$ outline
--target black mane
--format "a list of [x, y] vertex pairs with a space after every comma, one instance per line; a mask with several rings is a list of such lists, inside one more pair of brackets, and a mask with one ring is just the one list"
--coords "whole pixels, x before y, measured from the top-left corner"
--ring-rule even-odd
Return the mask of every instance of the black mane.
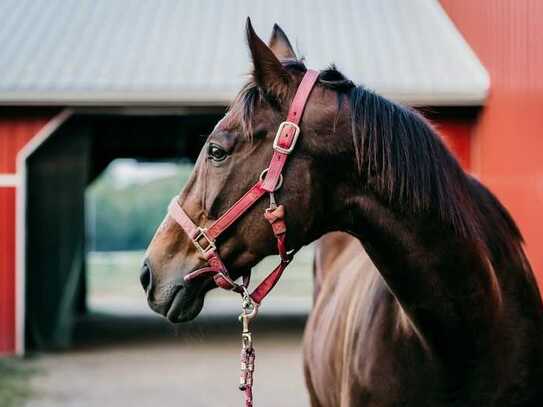
[[[468, 208], [470, 202], [466, 198], [470, 195], [467, 177], [426, 120], [414, 110], [396, 104], [362, 87], [358, 86], [351, 89], [349, 96], [352, 118], [352, 130], [358, 169], [372, 185], [375, 191], [390, 203], [398, 203], [407, 213], [419, 213], [433, 209], [461, 235], [477, 236], [476, 224], [472, 220], [474, 208]], [[466, 217], [466, 210], [473, 212]]]
[[[520, 255], [524, 263], [525, 257], [521, 246], [522, 238], [519, 230], [508, 213], [494, 196], [483, 186], [464, 171], [443, 143], [428, 121], [416, 111], [390, 101], [361, 86], [356, 86], [333, 66], [320, 72], [318, 85], [338, 92], [338, 106], [347, 98], [350, 107], [353, 141], [359, 174], [371, 184], [372, 188], [380, 197], [407, 214], [421, 214], [430, 211], [434, 212], [459, 235], [475, 242], [492, 262], [494, 250]], [[252, 134], [252, 118], [257, 101], [265, 99], [258, 87], [252, 82], [247, 84], [238, 97], [241, 121], [245, 132]], [[303, 73], [307, 69], [301, 61], [289, 61], [283, 65], [293, 73]]]

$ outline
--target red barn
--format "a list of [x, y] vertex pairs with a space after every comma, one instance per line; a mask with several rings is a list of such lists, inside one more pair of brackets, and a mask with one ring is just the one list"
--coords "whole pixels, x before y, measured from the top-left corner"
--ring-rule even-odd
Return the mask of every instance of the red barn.
[[287, 0], [282, 4], [257, 1], [235, 6], [208, 1], [192, 2], [190, 8], [174, 1], [140, 2], [128, 8], [121, 1], [81, 3], [76, 9], [59, 0], [20, 1], [7, 0], [0, 8], [3, 23], [0, 38], [0, 183], [0, 354], [20, 353], [29, 348], [50, 348], [68, 346], [74, 317], [85, 309], [85, 266], [84, 189], [115, 157], [155, 158], [194, 157], [201, 146], [199, 135], [209, 131], [240, 87], [249, 68], [243, 36], [244, 19], [248, 14], [262, 34], [271, 29], [273, 22], [279, 22], [313, 67], [324, 67], [333, 61], [349, 77], [397, 101], [423, 107], [463, 165], [490, 186], [512, 212], [526, 236], [528, 252], [539, 279], [543, 281], [542, 233], [543, 174], [542, 143], [537, 131], [542, 125], [543, 82], [538, 75], [543, 67], [543, 44], [535, 39], [542, 35], [543, 5], [537, 2], [496, 0], [482, 2], [458, 1], [397, 2], [391, 0], [336, 3], [333, 11], [309, 0], [298, 2], [299, 12], [288, 12]]

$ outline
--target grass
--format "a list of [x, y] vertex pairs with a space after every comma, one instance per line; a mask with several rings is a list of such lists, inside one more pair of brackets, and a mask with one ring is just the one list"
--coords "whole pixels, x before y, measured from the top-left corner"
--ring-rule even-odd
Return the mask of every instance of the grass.
[[36, 373], [35, 368], [30, 367], [27, 362], [21, 359], [11, 358], [0, 358], [0, 407], [12, 407], [21, 406], [32, 394], [32, 389], [30, 383], [31, 376]]

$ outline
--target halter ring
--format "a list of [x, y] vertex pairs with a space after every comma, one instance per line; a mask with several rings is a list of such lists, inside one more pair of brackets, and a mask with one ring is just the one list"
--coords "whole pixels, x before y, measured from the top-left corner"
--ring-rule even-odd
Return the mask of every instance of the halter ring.
[[[278, 190], [282, 187], [283, 183], [283, 176], [284, 175], [280, 174], [279, 179], [273, 191], [271, 192], [274, 192]], [[262, 183], [263, 182], [265, 177], [268, 172], [269, 168], [265, 168], [260, 175], [259, 179]]]

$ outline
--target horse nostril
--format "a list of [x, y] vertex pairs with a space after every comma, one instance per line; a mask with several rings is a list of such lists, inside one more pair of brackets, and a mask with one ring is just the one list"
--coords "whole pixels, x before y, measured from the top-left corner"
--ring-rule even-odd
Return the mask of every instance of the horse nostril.
[[149, 265], [148, 260], [146, 259], [143, 264], [141, 269], [140, 280], [142, 287], [146, 292], [151, 285], [152, 281], [151, 269]]

